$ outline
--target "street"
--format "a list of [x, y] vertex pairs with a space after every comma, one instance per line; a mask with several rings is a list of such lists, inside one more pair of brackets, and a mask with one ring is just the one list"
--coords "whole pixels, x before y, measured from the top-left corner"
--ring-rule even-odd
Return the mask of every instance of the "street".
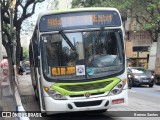
[[[38, 118], [38, 119], [43, 120], [50, 120], [54, 118], [56, 120], [62, 120], [66, 118], [71, 120], [73, 119], [82, 120], [86, 119], [93, 120], [107, 120], [105, 119], [113, 120], [117, 120], [130, 119], [135, 120], [133, 119], [146, 120], [150, 120], [150, 119], [154, 120], [158, 120], [160, 118], [158, 117], [134, 117], [131, 115], [135, 112], [130, 112], [129, 111], [136, 111], [136, 112], [141, 111], [149, 111], [155, 113], [160, 111], [160, 86], [156, 85], [154, 85], [153, 88], [149, 88], [148, 86], [134, 87], [133, 86], [131, 90], [130, 88], [128, 93], [129, 97], [129, 105], [122, 108], [112, 108], [110, 109], [106, 112], [102, 114], [98, 114], [82, 113], [69, 113], [65, 114], [51, 115], [46, 117]], [[34, 95], [33, 88], [32, 89], [31, 81], [26, 82], [28, 81], [23, 80], [23, 91], [21, 88], [21, 97], [23, 105], [26, 111], [40, 111], [39, 108], [39, 103], [36, 99]], [[32, 117], [31, 120], [37, 119]], [[127, 111], [128, 111], [128, 112], [124, 112]]]
[[[0, 5], [0, 116], [2, 120], [65, 120], [131, 120], [160, 120], [160, 0], [98, 0], [8, 0], [1, 0]], [[45, 115], [52, 114], [53, 111], [54, 115]]]

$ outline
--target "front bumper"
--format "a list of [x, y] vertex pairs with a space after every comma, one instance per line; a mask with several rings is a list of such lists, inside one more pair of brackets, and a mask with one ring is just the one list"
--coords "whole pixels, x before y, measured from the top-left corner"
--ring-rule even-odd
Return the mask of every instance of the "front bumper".
[[134, 79], [133, 82], [134, 85], [150, 85], [154, 84], [154, 79], [143, 80], [141, 79]]
[[[123, 90], [120, 94], [112, 96], [98, 97], [93, 98], [79, 99], [78, 98], [73, 100], [54, 100], [53, 98], [49, 97], [45, 97], [44, 99], [46, 111], [46, 114], [50, 114], [63, 113], [67, 112], [84, 111], [88, 111], [99, 110], [106, 109], [114, 107], [118, 107], [129, 104], [128, 103], [128, 92], [127, 88], [126, 90]], [[112, 101], [112, 100], [116, 100], [118, 99], [124, 99], [124, 102], [122, 103], [113, 104]]]

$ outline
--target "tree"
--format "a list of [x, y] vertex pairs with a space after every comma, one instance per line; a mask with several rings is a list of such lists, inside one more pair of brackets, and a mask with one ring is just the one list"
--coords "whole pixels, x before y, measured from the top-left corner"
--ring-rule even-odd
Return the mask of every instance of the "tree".
[[[79, 3], [78, 0], [73, 0], [72, 5], [72, 7], [88, 7], [92, 6], [107, 7], [115, 7], [119, 9], [121, 11], [119, 12], [124, 12], [126, 13], [128, 17], [136, 18], [136, 20], [143, 28], [145, 30], [149, 32], [151, 37], [152, 42], [158, 42], [157, 45], [156, 67], [155, 69], [159, 75], [160, 73], [160, 66], [159, 68], [160, 60], [160, 23], [160, 1], [158, 0], [102, 0], [102, 2], [99, 2], [95, 3], [96, 0], [92, 0], [86, 1], [88, 0], [81, 0]], [[91, 2], [95, 4], [90, 4], [88, 3]]]
[[[21, 26], [24, 20], [25, 20], [33, 15], [35, 11], [36, 4], [39, 3], [43, 2], [45, 0], [1, 0], [2, 12], [2, 26], [3, 36], [2, 43], [6, 50], [8, 58], [10, 70], [10, 74], [12, 72], [13, 66], [12, 56], [13, 52], [13, 39], [16, 39], [16, 50], [17, 48], [16, 55], [16, 64], [19, 65], [20, 60], [21, 48], [20, 37], [20, 33], [22, 26]], [[13, 28], [11, 28], [11, 21], [13, 21]], [[10, 18], [12, 18], [11, 16], [13, 13], [13, 20]], [[13, 5], [13, 6], [10, 5], [14, 4]], [[12, 30], [14, 31], [11, 31]]]
[[91, 7], [96, 6], [101, 4], [99, 3], [101, 3], [105, 0], [73, 0], [72, 2], [72, 6], [73, 8], [82, 7]]
[[128, 1], [124, 0], [73, 0], [72, 2], [72, 6], [73, 8], [82, 7], [115, 7], [120, 10], [124, 10], [127, 6], [129, 6], [133, 3], [132, 0], [126, 0]]
[[136, 18], [137, 22], [143, 26], [143, 29], [147, 30], [150, 34], [152, 39], [152, 41], [157, 41], [158, 35], [160, 32], [160, 1], [158, 0], [101, 0], [101, 2], [97, 2], [100, 0], [80, 0], [80, 3], [79, 0], [73, 0], [72, 3], [72, 7], [89, 7], [93, 6], [100, 7], [115, 7], [120, 10], [121, 13], [126, 13], [128, 17], [131, 17]]
[[23, 48], [23, 61], [28, 60], [29, 60], [29, 52], [28, 48], [24, 47]]
[[160, 1], [158, 0], [132, 0], [131, 4], [127, 6], [127, 7], [123, 9], [130, 12], [127, 13], [129, 17], [131, 17], [136, 18], [137, 22], [142, 25], [143, 29], [149, 32], [151, 36], [151, 38], [153, 42], [157, 42], [158, 36], [158, 35], [160, 32]]

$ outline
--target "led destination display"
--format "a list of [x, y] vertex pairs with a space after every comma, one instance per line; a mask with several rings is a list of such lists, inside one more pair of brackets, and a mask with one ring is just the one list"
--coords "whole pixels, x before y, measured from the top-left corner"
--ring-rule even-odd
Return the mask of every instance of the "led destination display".
[[58, 30], [65, 29], [81, 28], [92, 27], [90, 28], [99, 27], [115, 26], [119, 26], [121, 25], [120, 20], [120, 18], [117, 12], [107, 11], [103, 11], [99, 12], [85, 12], [77, 13], [55, 14], [43, 16], [40, 20], [40, 25], [39, 23], [40, 30], [41, 32], [45, 32]]

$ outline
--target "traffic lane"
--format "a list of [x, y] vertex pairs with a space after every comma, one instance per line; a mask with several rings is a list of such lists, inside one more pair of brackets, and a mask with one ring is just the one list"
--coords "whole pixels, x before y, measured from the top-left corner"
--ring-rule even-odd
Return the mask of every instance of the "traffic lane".
[[[111, 118], [111, 116], [103, 114], [95, 114], [95, 112], [75, 112], [73, 113], [65, 113], [61, 114], [49, 115], [46, 116], [45, 114], [42, 114], [42, 116], [45, 115], [45, 116], [41, 118], [36, 118], [32, 117], [29, 119], [34, 120], [53, 120], [51, 119], [58, 120], [62, 120], [66, 119], [69, 120], [67, 119], [72, 120], [107, 120], [105, 119], [110, 120], [116, 120], [115, 118]], [[33, 95], [27, 96], [29, 95], [24, 95], [26, 96], [21, 96], [21, 98], [23, 105], [24, 108], [28, 113], [29, 111], [34, 112], [40, 112], [39, 102], [37, 101], [35, 96]]]
[[[49, 115], [41, 118], [37, 118], [31, 117], [30, 120], [53, 120], [51, 119], [58, 120], [62, 120], [66, 119], [75, 120], [109, 120], [136, 120], [134, 119], [143, 120], [157, 120], [160, 118], [155, 118], [137, 117], [132, 117], [134, 115], [129, 115], [126, 111], [126, 113], [123, 112], [127, 110], [130, 111], [136, 111], [140, 110], [141, 111], [146, 110], [150, 110], [148, 105], [149, 105], [155, 109], [153, 110], [159, 110], [159, 108], [156, 108], [157, 104], [154, 105], [150, 102], [146, 102], [144, 98], [144, 100], [138, 100], [138, 99], [133, 97], [129, 97], [129, 102], [130, 101], [128, 106], [120, 108], [109, 109], [108, 111], [102, 114], [97, 114], [93, 113], [93, 114], [77, 112], [78, 113], [71, 113], [61, 114]], [[39, 103], [40, 102], [36, 101], [34, 94], [33, 96], [23, 96], [22, 101], [23, 101], [23, 105], [26, 111], [38, 111], [38, 112], [40, 111], [39, 107]], [[119, 114], [118, 111], [122, 111], [123, 116]], [[133, 93], [129, 92], [129, 96]], [[131, 117], [127, 117], [127, 116], [131, 116]], [[139, 104], [142, 103], [144, 104]], [[121, 116], [123, 117], [120, 117]]]
[[131, 97], [132, 98], [133, 97], [139, 99], [145, 100], [153, 103], [158, 103], [156, 104], [160, 105], [160, 86], [155, 85], [151, 88], [150, 88], [147, 86], [136, 87], [132, 87], [129, 91], [129, 99]]
[[[71, 120], [118, 120], [115, 118], [111, 118], [113, 117], [103, 114], [88, 113], [86, 112], [87, 113], [83, 112], [75, 112], [71, 113], [67, 113], [59, 114], [49, 115], [45, 115], [45, 117], [38, 118], [38, 120], [66, 120], [64, 119]], [[30, 120], [37, 120], [37, 118], [30, 118]]]
[[[36, 119], [41, 120], [66, 120], [64, 119], [71, 120], [136, 120], [134, 119], [139, 120], [159, 120], [158, 116], [157, 118], [155, 117], [133, 117], [133, 115], [130, 115], [133, 114], [134, 114], [133, 111], [129, 114], [125, 111], [118, 112], [120, 111], [114, 111], [110, 112], [112, 111], [108, 112], [110, 113], [106, 112], [102, 114], [94, 114], [96, 113], [91, 114], [78, 112], [76, 113], [68, 113], [62, 114], [48, 115], [47, 117], [35, 118], [30, 118], [30, 120], [38, 120]], [[121, 112], [124, 115], [120, 115]], [[125, 114], [124, 112], [126, 112], [126, 116]], [[119, 117], [122, 116], [124, 117]]]
[[[135, 117], [129, 117], [131, 118], [125, 117], [118, 117], [120, 116], [115, 113], [117, 113], [116, 111], [126, 111], [124, 110], [133, 111], [153, 110], [158, 111], [160, 108], [160, 104], [156, 102], [160, 99], [158, 93], [154, 93], [154, 91], [157, 91], [159, 87], [160, 86], [156, 86], [152, 88], [148, 88], [148, 86], [144, 86], [142, 87], [134, 87], [130, 90], [129, 91], [129, 106], [123, 107], [123, 110], [121, 107], [120, 109], [116, 108], [115, 107], [115, 112], [112, 112], [112, 114], [108, 114], [108, 112], [107, 112], [102, 115], [102, 114], [97, 117], [97, 113], [96, 115], [89, 115], [78, 113], [79, 114], [74, 113], [70, 113], [57, 115], [51, 115], [47, 117], [40, 118], [38, 119], [44, 120], [48, 120], [52, 119], [61, 120], [67, 119], [67, 118], [72, 120], [72, 119], [76, 120], [75, 119], [81, 120], [86, 119], [102, 120], [106, 119], [113, 120], [133, 120], [135, 119]], [[23, 96], [22, 99], [24, 107], [26, 111], [40, 111], [39, 106], [39, 102], [37, 101], [36, 100], [34, 95], [30, 96]], [[136, 118], [137, 119], [141, 120], [142, 119], [142, 117], [138, 118]], [[37, 118], [29, 118], [34, 120]], [[114, 109], [109, 109], [110, 112], [110, 110], [112, 111]], [[146, 118], [143, 118], [143, 119], [145, 120]], [[152, 118], [148, 118], [147, 119], [151, 119]], [[151, 92], [148, 92], [149, 91]]]
[[140, 89], [143, 90], [141, 89], [145, 90], [150, 91], [160, 92], [160, 85], [156, 85], [156, 84], [152, 87], [147, 86], [149, 85], [144, 85], [136, 87], [132, 87], [131, 89], [135, 89], [136, 90]]

